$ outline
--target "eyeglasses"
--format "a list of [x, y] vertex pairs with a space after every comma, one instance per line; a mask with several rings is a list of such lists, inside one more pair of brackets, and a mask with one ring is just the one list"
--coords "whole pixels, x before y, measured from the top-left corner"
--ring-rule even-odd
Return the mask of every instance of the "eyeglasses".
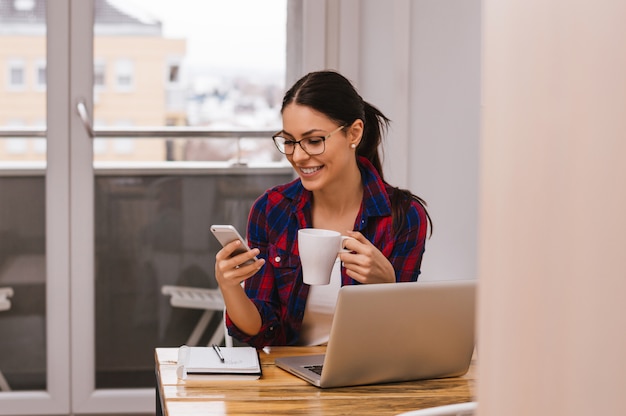
[[320, 155], [325, 151], [325, 142], [330, 136], [346, 127], [344, 124], [325, 136], [316, 136], [304, 138], [299, 141], [288, 139], [280, 135], [281, 133], [276, 134], [272, 138], [276, 146], [280, 152], [286, 155], [293, 155], [297, 144], [300, 146], [304, 152], [311, 156]]

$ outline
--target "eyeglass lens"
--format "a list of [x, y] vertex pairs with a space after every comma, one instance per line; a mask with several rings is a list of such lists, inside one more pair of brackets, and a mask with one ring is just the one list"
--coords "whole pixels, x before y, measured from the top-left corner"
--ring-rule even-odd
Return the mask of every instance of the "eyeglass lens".
[[280, 136], [276, 136], [275, 141], [280, 151], [285, 154], [290, 155], [294, 153], [296, 145], [299, 144], [304, 151], [311, 155], [315, 155], [323, 153], [325, 149], [325, 141], [323, 137], [315, 137], [303, 139], [297, 142], [292, 140], [288, 140]]

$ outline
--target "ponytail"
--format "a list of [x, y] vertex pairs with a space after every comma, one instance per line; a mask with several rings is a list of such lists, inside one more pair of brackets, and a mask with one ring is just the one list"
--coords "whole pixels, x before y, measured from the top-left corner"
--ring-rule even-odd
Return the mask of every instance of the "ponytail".
[[382, 152], [382, 138], [387, 131], [390, 121], [386, 116], [375, 107], [365, 101], [361, 100], [363, 104], [363, 117], [364, 128], [362, 137], [357, 149], [357, 155], [367, 158], [373, 165], [383, 179], [382, 159], [379, 153], [379, 148]]
[[[361, 142], [357, 148], [357, 155], [367, 158], [377, 170], [380, 177], [384, 181], [381, 156], [378, 149], [382, 152], [382, 137], [384, 137], [389, 127], [390, 121], [386, 116], [375, 107], [363, 100], [364, 116], [364, 130]], [[393, 187], [393, 191], [390, 196], [390, 200], [392, 209], [392, 221], [394, 233], [397, 233], [404, 228], [406, 220], [406, 212], [410, 208], [411, 200], [418, 202], [423, 208], [427, 217], [430, 228], [430, 236], [433, 231], [432, 220], [426, 208], [427, 204], [423, 199], [415, 195], [410, 190]]]

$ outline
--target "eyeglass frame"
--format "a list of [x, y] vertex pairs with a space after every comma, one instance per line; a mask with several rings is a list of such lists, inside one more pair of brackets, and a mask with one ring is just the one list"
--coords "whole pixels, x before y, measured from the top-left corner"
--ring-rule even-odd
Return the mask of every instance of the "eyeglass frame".
[[[317, 156], [323, 154], [325, 151], [325, 141], [329, 138], [334, 134], [348, 126], [344, 124], [340, 126], [336, 129], [324, 136], [312, 136], [304, 138], [300, 140], [291, 140], [293, 143], [293, 150], [291, 153], [287, 153], [281, 150], [277, 142], [276, 141], [276, 137], [284, 137], [280, 135], [285, 131], [279, 132], [273, 135], [272, 139], [275, 145], [279, 152], [285, 155], [290, 156], [294, 154], [296, 149], [295, 144], [300, 145], [301, 149], [309, 156]], [[306, 140], [315, 139], [321, 139], [324, 147], [320, 153], [311, 154], [306, 149], [301, 143]]]

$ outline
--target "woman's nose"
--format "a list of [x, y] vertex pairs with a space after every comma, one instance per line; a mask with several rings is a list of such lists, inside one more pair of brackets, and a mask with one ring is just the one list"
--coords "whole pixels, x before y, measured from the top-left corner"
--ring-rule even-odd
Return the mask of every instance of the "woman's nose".
[[296, 145], [294, 149], [294, 151], [292, 155], [292, 159], [295, 161], [308, 159], [310, 156], [304, 150], [301, 146], [302, 145]]

